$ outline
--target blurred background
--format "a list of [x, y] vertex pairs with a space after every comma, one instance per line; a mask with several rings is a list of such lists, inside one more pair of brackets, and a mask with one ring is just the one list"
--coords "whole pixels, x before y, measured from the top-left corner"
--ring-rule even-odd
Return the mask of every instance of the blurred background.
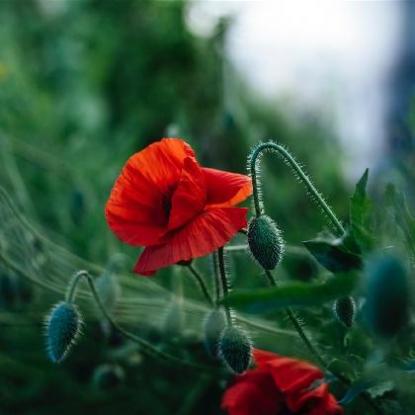
[[[138, 252], [122, 245], [106, 227], [103, 209], [113, 183], [128, 156], [164, 136], [178, 136], [187, 140], [195, 149], [202, 165], [243, 173], [249, 148], [262, 139], [276, 139], [293, 151], [342, 218], [347, 214], [349, 194], [367, 166], [371, 169], [371, 190], [374, 197], [382, 193], [386, 182], [397, 183], [414, 203], [415, 149], [412, 97], [415, 80], [415, 2], [250, 1], [4, 0], [0, 2], [0, 183], [24, 217], [19, 219], [3, 202], [0, 247], [9, 257], [10, 263], [0, 262], [0, 414], [90, 413], [94, 409], [106, 415], [122, 409], [126, 414], [210, 414], [217, 413], [223, 384], [196, 374], [183, 376], [181, 370], [168, 368], [141, 355], [92, 317], [85, 334], [70, 359], [59, 367], [49, 363], [43, 350], [42, 318], [66, 284], [71, 272], [86, 261], [99, 272], [118, 251], [125, 254], [124, 272], [126, 284], [138, 278], [130, 273]], [[324, 227], [324, 221], [282, 163], [269, 160], [264, 166], [264, 194], [268, 211], [282, 226], [287, 242], [294, 245], [311, 238]], [[161, 306], [149, 312], [138, 304], [136, 311], [131, 305], [118, 315], [159, 343], [160, 331], [151, 325], [163, 323], [169, 314]], [[167, 269], [156, 277], [158, 285], [197, 297], [197, 291], [180, 283], [181, 277]], [[260, 274], [247, 257], [232, 264], [236, 284], [249, 286], [244, 274]], [[287, 260], [287, 268], [303, 280], [313, 271], [312, 265]], [[56, 293], [28, 284], [10, 264], [20, 267], [33, 281], [49, 281]], [[133, 299], [143, 295], [139, 285], [125, 288]], [[45, 263], [35, 262], [36, 250], [49, 259]], [[209, 265], [201, 260], [201, 268], [209, 271]], [[39, 233], [40, 240], [27, 237]], [[261, 340], [272, 345], [272, 337]]]

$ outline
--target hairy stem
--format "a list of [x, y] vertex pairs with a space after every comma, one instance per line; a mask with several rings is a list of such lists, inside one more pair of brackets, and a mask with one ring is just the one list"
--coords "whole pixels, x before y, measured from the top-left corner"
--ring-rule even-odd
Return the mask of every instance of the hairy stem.
[[212, 255], [213, 268], [214, 274], [215, 295], [215, 306], [217, 307], [219, 301], [221, 297], [221, 279], [219, 269], [219, 264], [218, 253], [215, 251]]
[[258, 145], [251, 154], [249, 160], [249, 168], [253, 186], [253, 193], [256, 216], [260, 216], [263, 212], [261, 204], [260, 195], [259, 181], [257, 173], [257, 165], [258, 159], [263, 152], [269, 150], [277, 153], [294, 171], [300, 180], [305, 186], [307, 190], [311, 193], [315, 200], [330, 220], [340, 237], [345, 231], [340, 221], [324, 199], [315, 187], [308, 176], [290, 153], [282, 146], [273, 142], [266, 142]]
[[[224, 297], [228, 296], [230, 285], [226, 271], [224, 255], [224, 248], [222, 247], [218, 249], [218, 259], [219, 273], [221, 281], [223, 296]], [[225, 307], [225, 312], [226, 318], [228, 325], [232, 325], [232, 320], [231, 311], [229, 306], [225, 304], [224, 309]]]
[[181, 359], [159, 350], [147, 341], [126, 330], [117, 323], [106, 309], [98, 293], [93, 279], [87, 271], [81, 270], [75, 274], [70, 285], [66, 298], [69, 301], [73, 301], [76, 294], [76, 286], [80, 280], [84, 278], [87, 282], [93, 297], [100, 310], [104, 316], [113, 327], [127, 338], [138, 344], [143, 352], [151, 356], [159, 358], [165, 361], [182, 365], [195, 369], [202, 370], [213, 371], [214, 369], [209, 367], [192, 363], [186, 360]]
[[201, 275], [200, 274], [190, 263], [187, 267], [194, 279], [198, 285], [201, 292], [205, 298], [208, 303], [212, 306], [214, 305], [214, 302]]

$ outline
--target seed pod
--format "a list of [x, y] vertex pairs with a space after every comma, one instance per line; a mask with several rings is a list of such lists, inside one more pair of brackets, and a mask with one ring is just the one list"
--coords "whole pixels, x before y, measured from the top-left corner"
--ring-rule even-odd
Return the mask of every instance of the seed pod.
[[246, 333], [237, 327], [229, 326], [223, 330], [219, 344], [219, 352], [221, 357], [231, 371], [240, 374], [246, 371], [250, 365], [252, 353], [252, 346], [251, 341]]
[[354, 321], [356, 310], [356, 305], [354, 299], [350, 296], [346, 296], [336, 300], [334, 303], [333, 308], [334, 313], [339, 322], [341, 322], [345, 327], [350, 328], [352, 327]]
[[249, 225], [248, 232], [248, 242], [250, 250], [253, 256], [262, 267], [267, 270], [272, 270], [278, 265], [282, 258], [284, 251], [284, 242], [281, 235], [281, 232], [273, 220], [268, 215], [262, 215], [252, 219]]
[[46, 329], [47, 351], [50, 360], [55, 363], [59, 363], [64, 359], [80, 333], [80, 328], [82, 324], [82, 319], [75, 305], [67, 302], [60, 302], [54, 306], [46, 320]]
[[395, 335], [405, 326], [408, 321], [409, 315], [410, 292], [407, 272], [400, 260], [393, 256], [389, 255], [384, 255], [373, 258], [366, 267], [367, 291], [364, 312], [367, 320], [373, 332], [379, 336], [387, 338]]
[[203, 327], [204, 331], [204, 344], [207, 351], [210, 356], [214, 358], [218, 358], [218, 349], [220, 336], [226, 326], [226, 320], [224, 314], [221, 310], [212, 310], [206, 317]]
[[117, 387], [124, 381], [125, 377], [125, 373], [122, 367], [118, 365], [114, 364], [102, 364], [95, 369], [93, 376], [92, 382], [96, 389], [101, 390], [106, 390], [113, 389]]

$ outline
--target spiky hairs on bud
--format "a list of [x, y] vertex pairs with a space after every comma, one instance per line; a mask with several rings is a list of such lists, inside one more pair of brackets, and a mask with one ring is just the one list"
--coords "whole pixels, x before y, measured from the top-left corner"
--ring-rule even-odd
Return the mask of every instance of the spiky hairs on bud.
[[216, 358], [218, 357], [219, 340], [222, 333], [226, 326], [226, 319], [223, 311], [219, 310], [213, 310], [209, 312], [205, 319], [203, 327], [204, 335], [204, 344], [207, 351], [210, 356]]
[[333, 308], [334, 313], [339, 322], [341, 322], [346, 328], [351, 328], [353, 324], [356, 312], [356, 306], [355, 302], [353, 298], [349, 296], [345, 296], [336, 300], [334, 303]]
[[372, 331], [379, 336], [387, 338], [395, 335], [405, 326], [408, 321], [409, 315], [410, 291], [408, 278], [406, 269], [400, 260], [393, 255], [383, 255], [375, 257], [367, 264], [366, 271], [366, 301], [364, 309], [364, 313]]
[[282, 258], [284, 251], [284, 242], [280, 230], [272, 219], [266, 215], [262, 215], [253, 218], [250, 222], [248, 229], [248, 242], [250, 250], [253, 256], [262, 267], [267, 270], [273, 270], [278, 265]]
[[74, 304], [69, 302], [58, 302], [52, 309], [46, 320], [46, 334], [47, 352], [51, 361], [55, 363], [59, 363], [64, 359], [79, 335], [82, 322], [80, 314]]
[[227, 326], [223, 331], [219, 343], [219, 354], [230, 370], [238, 374], [245, 372], [248, 368], [250, 364], [252, 356], [252, 344], [250, 339], [246, 333], [239, 328], [232, 326]]

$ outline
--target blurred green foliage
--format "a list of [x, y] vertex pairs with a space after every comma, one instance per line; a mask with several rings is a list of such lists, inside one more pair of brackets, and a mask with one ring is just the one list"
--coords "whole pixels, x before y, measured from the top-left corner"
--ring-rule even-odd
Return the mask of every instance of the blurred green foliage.
[[[349, 221], [354, 236], [362, 243], [371, 227], [367, 222], [368, 206], [365, 193], [357, 191], [349, 216], [348, 189], [341, 172], [341, 156], [332, 132], [314, 115], [288, 117], [282, 103], [265, 103], [244, 84], [223, 53], [229, 21], [220, 21], [213, 35], [206, 38], [197, 37], [187, 29], [185, 17], [188, 4], [180, 1], [38, 0], [0, 1], [0, 185], [8, 190], [22, 212], [51, 239], [84, 259], [103, 266], [116, 251], [127, 254], [124, 272], [132, 268], [139, 252], [118, 242], [106, 226], [103, 210], [113, 182], [130, 155], [163, 136], [181, 136], [193, 146], [202, 164], [243, 173], [250, 146], [262, 139], [275, 139], [287, 145], [307, 167], [317, 185], [327, 197], [341, 218]], [[52, 366], [44, 353], [41, 318], [58, 296], [35, 289], [3, 265], [0, 280], [0, 414], [85, 414], [95, 410], [105, 415], [116, 412], [148, 414], [217, 414], [224, 381], [205, 374], [170, 367], [144, 356], [95, 318], [87, 322], [87, 332], [70, 358], [62, 366]], [[281, 161], [268, 162], [267, 155], [262, 168], [264, 199], [268, 214], [276, 220], [290, 246], [312, 238], [325, 227], [323, 218]], [[359, 327], [349, 332], [333, 318], [329, 305], [306, 312], [304, 319], [316, 332], [314, 338], [332, 358], [330, 363], [356, 380], [374, 346]], [[281, 279], [295, 279], [306, 283], [328, 273], [306, 251], [290, 247], [280, 273]], [[234, 286], [249, 288], [262, 286], [261, 271], [246, 255], [235, 253], [235, 261], [230, 260]], [[171, 270], [164, 270], [155, 277], [161, 285], [200, 299], [192, 284], [179, 284]], [[276, 351], [296, 354], [289, 340], [257, 332], [255, 341]], [[413, 249], [413, 230], [407, 231], [411, 216], [405, 209], [406, 216], [398, 215], [407, 244]], [[147, 327], [144, 320], [132, 324], [157, 343], [162, 340], [159, 332]], [[389, 230], [394, 224], [395, 207], [389, 215], [391, 221], [379, 221], [377, 229]], [[410, 355], [414, 352], [407, 339], [402, 339], [397, 347]], [[276, 310], [271, 317], [283, 328], [291, 327]], [[400, 194], [390, 190], [389, 205], [403, 207], [397, 199]], [[168, 303], [153, 318], [169, 320]], [[198, 262], [207, 274], [210, 269], [207, 259]], [[186, 340], [190, 348], [199, 348], [199, 341]], [[312, 282], [315, 293], [321, 291], [319, 283]], [[0, 240], [0, 251], [9, 242]], [[330, 245], [330, 252], [344, 249]], [[385, 242], [379, 234], [378, 246]], [[299, 354], [310, 358], [303, 349]]]

